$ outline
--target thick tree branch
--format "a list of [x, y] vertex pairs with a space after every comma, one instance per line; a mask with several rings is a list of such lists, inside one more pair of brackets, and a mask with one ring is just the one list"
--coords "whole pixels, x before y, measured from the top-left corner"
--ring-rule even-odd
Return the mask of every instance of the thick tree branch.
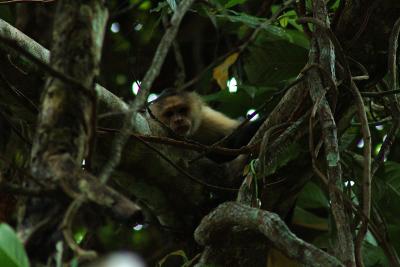
[[[220, 236], [226, 236], [228, 230], [238, 226], [260, 233], [273, 243], [275, 247], [286, 255], [308, 266], [319, 266], [323, 267], [330, 266], [344, 266], [339, 260], [310, 244], [300, 239], [293, 234], [282, 220], [276, 214], [267, 211], [249, 207], [245, 205], [233, 202], [226, 202], [221, 205], [204, 218], [195, 232], [195, 238], [198, 243], [202, 245], [208, 245], [212, 244], [218, 240]], [[220, 246], [224, 244], [217, 244]]]
[[[59, 80], [49, 76], [41, 107], [37, 131], [32, 150], [32, 173], [38, 178], [47, 180], [51, 184], [61, 184], [66, 192], [74, 197], [83, 193], [90, 200], [110, 208], [120, 216], [130, 216], [139, 211], [138, 206], [107, 186], [100, 186], [95, 178], [84, 172], [81, 167], [81, 162], [88, 154], [90, 140], [94, 136], [93, 120], [95, 120], [95, 99], [91, 98], [94, 88], [90, 94], [81, 90], [76, 90], [78, 86], [68, 83], [63, 79]], [[79, 80], [83, 88], [92, 88], [94, 78], [98, 73], [98, 66], [100, 59], [103, 36], [107, 13], [101, 3], [95, 0], [85, 4], [67, 0], [59, 2], [58, 25], [55, 31], [51, 68], [75, 80]], [[35, 47], [42, 58], [46, 59], [48, 55], [44, 50]], [[66, 41], [73, 30], [75, 39]], [[81, 55], [78, 62], [71, 54]], [[76, 24], [88, 26], [76, 28]], [[94, 23], [101, 27], [90, 27]], [[101, 194], [103, 199], [98, 198]]]

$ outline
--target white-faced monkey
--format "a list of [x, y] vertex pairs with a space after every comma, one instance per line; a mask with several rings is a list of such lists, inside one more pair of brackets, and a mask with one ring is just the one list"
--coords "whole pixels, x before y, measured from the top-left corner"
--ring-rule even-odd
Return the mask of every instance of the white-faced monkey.
[[[203, 144], [208, 145], [215, 143], [227, 135], [231, 134], [238, 126], [240, 122], [229, 117], [213, 109], [206, 104], [196, 92], [180, 92], [173, 89], [167, 89], [162, 92], [158, 98], [151, 103], [150, 109], [154, 116], [166, 125], [176, 134]], [[244, 145], [246, 145], [262, 123], [262, 120], [250, 123], [239, 131], [235, 136], [224, 145], [229, 148], [239, 148]], [[231, 157], [221, 156], [221, 158], [216, 158], [216, 161], [225, 161], [233, 158]], [[242, 140], [237, 140], [238, 137]]]

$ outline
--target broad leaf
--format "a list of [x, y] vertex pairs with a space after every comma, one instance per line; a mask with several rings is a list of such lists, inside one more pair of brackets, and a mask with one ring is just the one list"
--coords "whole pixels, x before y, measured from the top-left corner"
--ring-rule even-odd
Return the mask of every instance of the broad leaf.
[[373, 245], [368, 242], [364, 242], [363, 245], [363, 252], [364, 250], [363, 257], [365, 266], [390, 266], [385, 255], [383, 251], [380, 247]]
[[2, 223], [0, 226], [0, 265], [3, 267], [29, 267], [29, 261], [23, 246], [21, 242], [18, 238], [14, 231], [9, 225]]
[[230, 10], [229, 11], [229, 12], [222, 14], [216, 16], [222, 19], [226, 19], [232, 22], [245, 24], [247, 26], [253, 28], [259, 27], [262, 23], [266, 22], [266, 19], [253, 16], [249, 15], [245, 13], [241, 13]]
[[300, 194], [298, 199], [297, 201], [297, 205], [303, 208], [308, 209], [312, 209], [327, 208], [329, 207], [329, 203], [327, 198], [320, 188], [314, 183], [310, 182], [305, 185], [305, 186]]
[[245, 63], [244, 67], [250, 83], [254, 85], [265, 86], [272, 86], [281, 83], [297, 76], [300, 71], [304, 66], [307, 60], [307, 51], [303, 48], [285, 41], [276, 41], [270, 42], [266, 41], [250, 47], [249, 52], [245, 58], [244, 56]]
[[228, 3], [227, 3], [223, 6], [226, 8], [230, 8], [235, 6], [238, 5], [245, 3], [248, 0], [229, 0]]
[[292, 222], [293, 224], [311, 229], [316, 230], [323, 231], [327, 231], [328, 229], [328, 220], [317, 216], [310, 212], [300, 207], [296, 206]]
[[298, 143], [294, 143], [292, 144], [291, 144], [287, 147], [283, 149], [282, 153], [279, 153], [278, 158], [273, 158], [272, 160], [272, 164], [268, 167], [266, 171], [266, 175], [269, 175], [274, 173], [280, 168], [284, 166], [290, 161], [296, 158], [300, 155], [301, 151], [301, 147]]

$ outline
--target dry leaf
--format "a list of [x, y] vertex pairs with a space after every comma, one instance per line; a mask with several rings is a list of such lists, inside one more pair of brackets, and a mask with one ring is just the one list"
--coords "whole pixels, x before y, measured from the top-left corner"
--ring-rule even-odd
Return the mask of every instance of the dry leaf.
[[225, 89], [227, 87], [228, 73], [229, 67], [235, 63], [240, 53], [236, 52], [226, 58], [223, 63], [213, 69], [213, 77], [217, 82], [221, 89]]

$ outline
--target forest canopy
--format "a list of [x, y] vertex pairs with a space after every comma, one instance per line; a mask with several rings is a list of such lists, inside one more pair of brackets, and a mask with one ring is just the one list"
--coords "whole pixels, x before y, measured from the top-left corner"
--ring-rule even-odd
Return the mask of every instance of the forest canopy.
[[[208, 0], [122, 0], [0, 0], [0, 267], [52, 266], [132, 267], [141, 266], [358, 266], [400, 266], [400, 145], [398, 141], [400, 123], [398, 42], [400, 30], [400, 2], [393, 0]], [[153, 113], [155, 104], [165, 107], [164, 92], [172, 92], [184, 105], [178, 115], [190, 119], [194, 116], [202, 123], [196, 135], [183, 135]], [[207, 140], [202, 130], [220, 133], [225, 125], [222, 118], [236, 126], [217, 140]], [[192, 115], [194, 104], [200, 105], [200, 110], [211, 110], [212, 115]]]

